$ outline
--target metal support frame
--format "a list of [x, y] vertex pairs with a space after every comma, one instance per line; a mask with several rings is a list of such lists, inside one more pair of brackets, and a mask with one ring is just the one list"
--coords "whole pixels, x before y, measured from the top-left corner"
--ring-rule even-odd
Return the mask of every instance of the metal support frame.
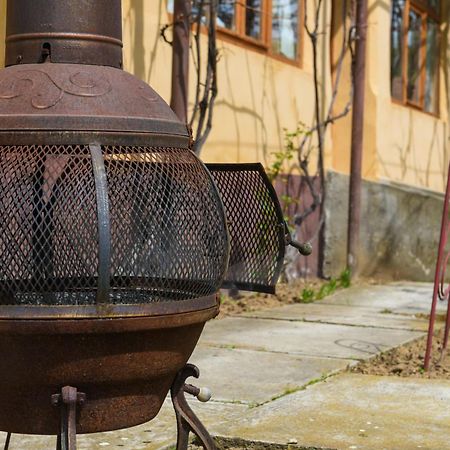
[[439, 300], [448, 302], [444, 335], [444, 339], [442, 348], [441, 357], [442, 358], [447, 348], [450, 329], [450, 284], [445, 288], [445, 280], [447, 264], [450, 259], [450, 251], [446, 250], [450, 228], [449, 208], [450, 206], [450, 166], [449, 164], [446, 192], [445, 195], [441, 225], [440, 238], [435, 273], [433, 294], [429, 322], [426, 350], [424, 362], [425, 371], [429, 369], [431, 360], [433, 339], [436, 314], [437, 301]]
[[189, 433], [192, 431], [197, 437], [203, 447], [207, 450], [217, 450], [214, 441], [204, 426], [189, 406], [185, 397], [185, 391], [197, 397], [202, 401], [207, 401], [207, 399], [202, 400], [200, 396], [201, 390], [193, 386], [185, 383], [186, 379], [190, 377], [199, 378], [199, 369], [195, 366], [191, 364], [187, 364], [177, 375], [171, 389], [172, 402], [175, 410], [177, 423], [177, 443], [176, 450], [186, 450], [188, 446]]
[[347, 264], [353, 274], [358, 270], [357, 258], [359, 247], [360, 226], [361, 218], [361, 192], [364, 122], [365, 87], [366, 55], [367, 26], [368, 4], [368, 0], [357, 0], [356, 21], [356, 39], [355, 58], [353, 70], [354, 84], [352, 123], [351, 158], [349, 204], [348, 229], [347, 254]]
[[98, 238], [99, 242], [98, 251], [98, 284], [96, 300], [98, 304], [105, 303], [109, 300], [111, 265], [111, 236], [110, 213], [108, 191], [108, 184], [103, 154], [101, 146], [97, 145], [90, 145], [89, 148], [91, 154], [96, 192], [98, 223]]
[[[176, 416], [177, 424], [177, 441], [176, 450], [187, 450], [189, 441], [189, 433], [192, 432], [196, 435], [203, 447], [207, 450], [217, 450], [214, 441], [204, 426], [189, 406], [185, 397], [185, 393], [195, 396], [202, 402], [207, 402], [212, 397], [208, 388], [200, 388], [186, 383], [187, 378], [192, 377], [198, 378], [200, 373], [198, 368], [191, 364], [187, 364], [183, 369], [179, 371], [172, 385], [171, 392], [172, 401]], [[76, 387], [66, 386], [62, 388], [60, 393], [52, 395], [51, 401], [54, 406], [60, 408], [61, 414], [60, 430], [57, 437], [56, 450], [76, 450], [76, 434], [77, 406], [82, 406], [86, 400], [86, 394], [78, 391]], [[11, 433], [7, 433], [4, 450], [8, 450], [11, 439]]]
[[86, 401], [86, 396], [84, 393], [78, 392], [76, 388], [69, 386], [62, 387], [61, 393], [54, 394], [51, 399], [53, 405], [61, 408], [61, 422], [60, 431], [57, 438], [56, 450], [76, 450], [76, 417], [77, 405], [81, 405]]
[[172, 55], [172, 79], [171, 98], [170, 105], [172, 109], [183, 123], [187, 124], [188, 96], [189, 68], [189, 63], [190, 51], [189, 47], [190, 37], [191, 2], [188, 0], [174, 0], [173, 28]]

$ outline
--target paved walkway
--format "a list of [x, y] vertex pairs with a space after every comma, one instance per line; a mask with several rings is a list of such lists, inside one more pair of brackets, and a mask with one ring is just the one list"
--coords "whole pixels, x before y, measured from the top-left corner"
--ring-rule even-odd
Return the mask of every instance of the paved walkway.
[[[192, 399], [193, 406], [212, 434], [249, 440], [334, 449], [423, 449], [443, 450], [450, 449], [450, 382], [359, 375], [346, 373], [330, 376], [361, 360], [425, 335], [432, 289], [431, 284], [409, 283], [397, 283], [389, 285], [349, 288], [314, 304], [297, 304], [209, 322], [190, 361], [200, 366], [201, 378], [197, 384], [210, 387], [215, 395], [207, 405]], [[173, 412], [168, 400], [154, 421], [132, 429], [79, 437], [79, 449], [120, 448], [133, 450], [162, 448], [174, 442], [176, 435]], [[41, 450], [53, 448], [54, 439], [22, 436], [13, 436], [11, 450]]]

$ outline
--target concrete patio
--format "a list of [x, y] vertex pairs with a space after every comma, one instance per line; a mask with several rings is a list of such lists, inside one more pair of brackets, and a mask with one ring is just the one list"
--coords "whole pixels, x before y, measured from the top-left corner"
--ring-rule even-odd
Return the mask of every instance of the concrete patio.
[[[201, 370], [200, 380], [193, 384], [209, 386], [213, 392], [213, 400], [205, 405], [192, 399], [192, 406], [213, 435], [304, 447], [347, 449], [450, 449], [448, 434], [450, 427], [450, 381], [384, 377], [339, 373], [349, 366], [374, 355], [423, 336], [426, 331], [432, 288], [431, 284], [413, 283], [395, 283], [387, 285], [357, 287], [344, 290], [313, 304], [296, 304], [213, 321], [207, 324], [200, 342], [191, 359]], [[79, 437], [79, 449], [115, 448], [152, 450], [173, 444], [176, 438], [175, 422], [170, 402], [166, 401], [158, 417], [150, 423], [126, 430]], [[54, 448], [54, 438], [12, 435], [11, 450], [35, 449], [41, 450]]]

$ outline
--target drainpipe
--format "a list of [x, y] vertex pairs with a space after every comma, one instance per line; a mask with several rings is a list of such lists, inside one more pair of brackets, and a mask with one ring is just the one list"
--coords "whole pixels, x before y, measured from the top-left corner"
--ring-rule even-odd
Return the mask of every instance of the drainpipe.
[[355, 51], [355, 56], [353, 69], [354, 85], [354, 95], [353, 100], [351, 154], [350, 187], [349, 192], [348, 240], [347, 241], [347, 265], [353, 275], [358, 271], [357, 258], [359, 247], [361, 212], [361, 179], [363, 147], [364, 111], [365, 91], [366, 48], [367, 30], [368, 0], [356, 0], [356, 14], [355, 37], [356, 42]]
[[187, 123], [188, 95], [189, 69], [189, 52], [190, 30], [191, 4], [191, 0], [174, 0], [173, 31], [172, 54], [172, 85], [170, 106], [182, 122]]

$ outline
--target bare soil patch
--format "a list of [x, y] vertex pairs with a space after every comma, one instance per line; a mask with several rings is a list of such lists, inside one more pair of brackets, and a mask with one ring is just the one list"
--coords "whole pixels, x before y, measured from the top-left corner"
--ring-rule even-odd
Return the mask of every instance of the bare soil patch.
[[450, 379], [450, 353], [448, 348], [447, 353], [441, 360], [441, 353], [443, 341], [443, 330], [434, 333], [432, 359], [429, 371], [425, 372], [423, 366], [426, 347], [426, 336], [405, 345], [383, 353], [367, 361], [361, 363], [349, 369], [352, 372], [373, 375], [408, 377]]
[[[238, 295], [234, 297], [229, 296], [225, 290], [222, 295], [220, 313], [218, 318], [250, 312], [274, 308], [287, 304], [300, 303], [310, 303], [321, 299], [332, 294], [338, 290], [346, 288], [350, 286], [350, 280], [345, 277], [349, 276], [344, 273], [341, 276], [335, 279], [326, 280], [317, 278], [299, 279], [293, 281], [289, 283], [279, 283], [276, 287], [276, 295], [239, 291]], [[351, 286], [355, 286], [363, 284], [379, 284], [378, 280], [365, 278], [367, 279], [357, 279], [351, 281]]]
[[[216, 446], [218, 450], [334, 450], [329, 448], [317, 447], [305, 447], [301, 446], [296, 443], [284, 444], [279, 444], [245, 440], [238, 438], [227, 438], [216, 436], [214, 439]], [[201, 450], [203, 448], [195, 437], [193, 442], [188, 446], [189, 450]]]
[[231, 315], [235, 315], [244, 313], [274, 308], [288, 304], [305, 302], [303, 295], [304, 290], [319, 291], [321, 287], [327, 283], [327, 280], [317, 279], [299, 279], [289, 283], [279, 283], [276, 288], [276, 294], [252, 293], [240, 291], [236, 297], [231, 297], [224, 293], [221, 299], [221, 304], [219, 318]]

